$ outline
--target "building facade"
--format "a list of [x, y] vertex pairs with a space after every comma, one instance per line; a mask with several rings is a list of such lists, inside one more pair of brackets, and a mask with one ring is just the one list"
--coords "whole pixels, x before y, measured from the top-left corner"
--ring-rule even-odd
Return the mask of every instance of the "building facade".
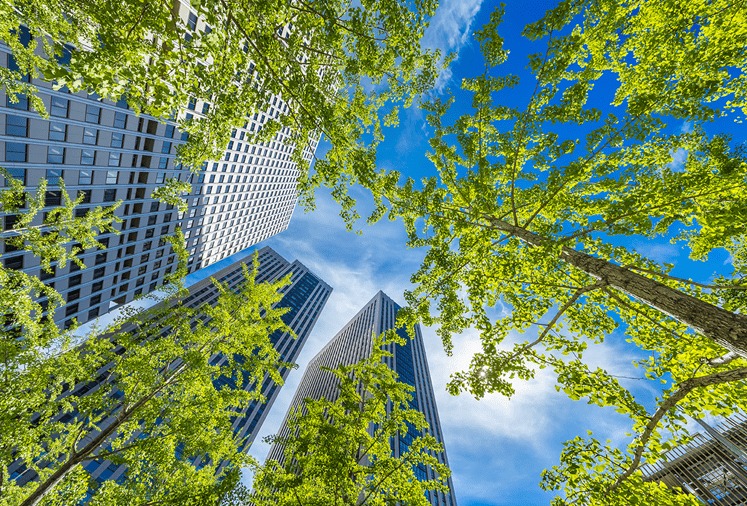
[[[269, 247], [258, 250], [259, 267], [256, 282], [276, 281], [291, 273], [291, 283], [283, 291], [283, 297], [277, 306], [291, 308], [282, 318], [295, 334], [295, 338], [289, 333], [277, 332], [270, 337], [283, 361], [294, 362], [302, 349], [333, 289], [297, 260], [289, 262]], [[262, 392], [266, 399], [265, 403], [254, 401], [233, 418], [233, 431], [241, 442], [240, 450], [244, 451], [252, 443], [280, 390], [280, 386], [266, 376], [262, 385]], [[217, 301], [219, 293], [209, 277], [188, 286], [189, 292], [183, 303], [191, 308], [205, 304], [213, 304]], [[121, 477], [126, 471], [126, 466], [115, 464], [108, 460], [92, 460], [83, 465], [92, 478], [100, 482]], [[211, 277], [233, 289], [238, 289], [244, 279], [243, 266], [247, 263], [251, 266], [253, 256], [249, 256], [217, 271]], [[20, 460], [9, 467], [10, 477], [22, 485], [36, 478], [36, 473], [25, 467]], [[218, 384], [242, 389], [253, 388], [250, 384], [237, 384], [230, 378], [222, 377], [214, 381]], [[77, 385], [73, 393], [81, 395], [81, 388], [90, 391], [96, 388], [90, 381]], [[228, 358], [216, 354], [211, 359], [211, 364], [218, 365]], [[91, 376], [99, 378], [109, 378], [106, 367]], [[67, 413], [56, 420], [62, 422], [74, 419], [74, 413]], [[280, 372], [284, 380], [289, 373], [287, 368]], [[108, 424], [104, 421], [99, 428], [105, 429]]]
[[[380, 290], [331, 340], [310, 362], [299, 385], [288, 412], [293, 412], [300, 408], [306, 398], [318, 398], [336, 399], [338, 384], [336, 378], [321, 367], [332, 368], [356, 363], [372, 354], [373, 336], [395, 328], [396, 315], [401, 307]], [[414, 387], [413, 397], [409, 405], [423, 413], [430, 427], [430, 433], [443, 445], [443, 437], [421, 332], [419, 326], [415, 326], [415, 335], [410, 339], [401, 328], [397, 331], [406, 341], [406, 345], [389, 344], [389, 350], [393, 356], [386, 359], [387, 363], [399, 376], [399, 380]], [[394, 437], [391, 444], [394, 454], [397, 458], [404, 453], [414, 438], [421, 434], [410, 426], [407, 433], [401, 433]], [[448, 479], [449, 493], [429, 491], [427, 497], [433, 506], [456, 506], [456, 501], [451, 478]], [[268, 459], [283, 461], [283, 447], [276, 444], [269, 450]], [[435, 477], [432, 469], [419, 466], [414, 470], [419, 479], [431, 479]], [[288, 413], [279, 431], [278, 436], [288, 436]], [[436, 456], [441, 462], [449, 465], [445, 451]]]
[[717, 506], [734, 506], [747, 504], [747, 415], [739, 414], [722, 421], [718, 426], [712, 427], [704, 422], [698, 421], [704, 428], [704, 432], [697, 433], [689, 443], [672, 449], [665, 454], [663, 459], [656, 463], [642, 466], [642, 471], [646, 480], [662, 482], [670, 487], [675, 487], [693, 495], [705, 504]]
[[[250, 142], [251, 135], [272, 119], [287, 112], [287, 105], [277, 96], [271, 98], [269, 108], [248, 118], [243, 128], [236, 128], [221, 160], [208, 161], [199, 177], [175, 162], [176, 149], [188, 136], [178, 131], [174, 122], [162, 122], [146, 115], [137, 116], [122, 102], [115, 103], [96, 96], [53, 89], [51, 82], [33, 79], [50, 117], [45, 119], [31, 109], [27, 96], [10, 97], [0, 89], [0, 163], [14, 179], [20, 180], [33, 195], [44, 178], [47, 182], [44, 213], [62, 204], [61, 181], [71, 198], [82, 194], [83, 200], [75, 213], [81, 217], [91, 207], [121, 204], [114, 213], [122, 220], [118, 234], [104, 234], [99, 237], [107, 250], [87, 250], [80, 256], [88, 268], [80, 269], [74, 263], [48, 274], [39, 268], [39, 260], [29, 253], [1, 244], [0, 259], [4, 266], [36, 275], [53, 285], [68, 303], [54, 315], [57, 322], [69, 327], [75, 318], [81, 324], [156, 288], [163, 282], [164, 276], [176, 268], [176, 258], [165, 238], [180, 226], [186, 235], [190, 273], [260, 242], [287, 228], [296, 202], [296, 182], [300, 171], [290, 157], [294, 147], [286, 142], [290, 132], [283, 128], [271, 141], [257, 144]], [[171, 178], [193, 183], [185, 214], [150, 197], [154, 190]], [[17, 216], [0, 213], [0, 238], [10, 234]], [[209, 104], [196, 102], [185, 105], [184, 116], [197, 117], [208, 111]], [[0, 65], [12, 68], [16, 66], [7, 46], [0, 42]], [[310, 160], [317, 143], [304, 147], [304, 158]], [[183, 18], [192, 20], [188, 6], [181, 4]], [[31, 225], [42, 225], [41, 215]], [[0, 176], [0, 186], [9, 184]]]

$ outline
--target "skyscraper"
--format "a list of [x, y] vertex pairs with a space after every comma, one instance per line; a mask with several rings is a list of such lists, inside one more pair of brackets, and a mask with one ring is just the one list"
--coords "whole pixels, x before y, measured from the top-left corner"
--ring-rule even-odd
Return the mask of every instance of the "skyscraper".
[[[341, 365], [351, 365], [369, 356], [372, 350], [373, 336], [394, 328], [397, 313], [401, 307], [380, 290], [331, 340], [309, 363], [291, 404], [288, 414], [300, 408], [306, 398], [335, 400], [338, 395], [336, 378], [321, 367], [335, 368]], [[415, 326], [415, 335], [410, 339], [401, 328], [396, 331], [407, 340], [404, 346], [389, 344], [389, 350], [394, 356], [387, 358], [387, 364], [399, 375], [399, 380], [414, 387], [411, 406], [424, 414], [432, 435], [443, 445], [443, 438], [422, 337], [419, 326]], [[405, 434], [400, 433], [392, 439], [391, 444], [395, 456], [403, 455], [414, 438], [420, 435], [412, 427]], [[447, 483], [450, 490], [448, 494], [430, 491], [427, 497], [434, 506], [456, 506], [456, 501], [450, 477]], [[281, 445], [273, 445], [267, 458], [283, 461], [283, 449]], [[414, 470], [419, 479], [430, 479], [434, 477], [433, 470], [419, 466]], [[284, 437], [289, 435], [287, 414], [278, 435]], [[437, 456], [441, 463], [448, 464], [445, 450]]]
[[[115, 213], [122, 221], [119, 235], [105, 233], [99, 237], [107, 250], [88, 250], [80, 256], [88, 268], [82, 271], [74, 263], [50, 273], [40, 271], [38, 257], [3, 244], [1, 252], [3, 265], [35, 275], [53, 285], [68, 303], [55, 314], [55, 321], [68, 327], [75, 317], [82, 324], [161, 285], [165, 275], [175, 269], [176, 259], [168, 243], [161, 240], [181, 225], [187, 239], [190, 273], [255, 244], [287, 228], [296, 200], [296, 183], [300, 171], [290, 157], [294, 147], [286, 142], [290, 132], [284, 128], [270, 141], [254, 145], [249, 138], [268, 121], [287, 111], [287, 105], [277, 96], [271, 97], [269, 108], [248, 118], [243, 128], [236, 128], [221, 160], [207, 162], [204, 173], [196, 177], [175, 161], [176, 148], [187, 140], [172, 121], [163, 122], [147, 115], [136, 116], [123, 101], [116, 103], [81, 92], [74, 94], [54, 89], [49, 81], [33, 80], [50, 117], [45, 119], [31, 109], [28, 98], [20, 95], [15, 103], [0, 89], [0, 165], [34, 194], [42, 178], [47, 180], [44, 213], [62, 203], [60, 181], [72, 197], [83, 195], [83, 202], [75, 212], [80, 216], [94, 206], [106, 206], [123, 201]], [[151, 198], [152, 192], [170, 178], [193, 183], [186, 214]], [[208, 103], [190, 102], [182, 113], [189, 117], [199, 117], [209, 109]], [[0, 237], [9, 235], [17, 216], [0, 213]], [[13, 69], [15, 64], [7, 46], [0, 44], [0, 64]], [[317, 142], [312, 142], [303, 149], [306, 161], [311, 159]], [[184, 20], [194, 17], [186, 4], [180, 4]], [[31, 225], [41, 225], [41, 214]], [[198, 30], [202, 22], [194, 18]], [[0, 184], [9, 184], [0, 177]]]
[[[283, 317], [284, 321], [298, 337], [294, 338], [290, 334], [277, 332], [270, 337], [276, 349], [280, 352], [281, 360], [291, 362], [296, 360], [315, 324], [331, 292], [332, 288], [297, 260], [290, 263], [268, 246], [258, 251], [259, 268], [256, 282], [276, 281], [291, 273], [291, 284], [284, 289], [283, 297], [277, 306], [291, 308]], [[233, 433], [241, 440], [240, 451], [245, 450], [254, 438], [279, 392], [280, 386], [266, 376], [261, 387], [266, 400], [265, 404], [253, 400], [244, 410], [233, 417]], [[189, 307], [197, 307], [203, 304], [212, 304], [217, 301], [219, 293], [209, 277], [192, 284], [183, 304]], [[126, 472], [126, 466], [115, 464], [108, 460], [93, 460], [84, 464], [84, 468], [91, 474], [92, 478], [100, 482], [110, 479], [116, 479]], [[253, 259], [249, 255], [217, 271], [211, 277], [237, 291], [244, 279], [242, 267]], [[27, 469], [20, 460], [9, 466], [10, 477], [22, 485], [36, 478], [36, 473]], [[94, 390], [97, 386], [90, 381], [78, 384], [72, 394], [84, 395], [80, 392]], [[69, 412], [58, 416], [57, 421], [64, 422], [74, 419], [75, 414]], [[219, 365], [228, 358], [216, 354], [211, 359], [212, 365]], [[215, 381], [224, 386], [232, 382], [231, 378], [221, 377]], [[253, 385], [232, 383], [230, 387], [246, 389]], [[288, 377], [289, 369], [281, 371], [282, 378]], [[99, 381], [108, 381], [109, 375], [104, 374]], [[99, 430], [104, 430], [108, 423], [103, 423]]]
[[705, 427], [705, 432], [697, 433], [689, 443], [675, 448], [665, 453], [663, 459], [657, 463], [644, 465], [641, 469], [647, 481], [659, 481], [671, 487], [677, 487], [693, 495], [705, 504], [717, 506], [733, 506], [747, 504], [747, 416], [741, 413], [722, 421], [716, 428], [699, 421]]

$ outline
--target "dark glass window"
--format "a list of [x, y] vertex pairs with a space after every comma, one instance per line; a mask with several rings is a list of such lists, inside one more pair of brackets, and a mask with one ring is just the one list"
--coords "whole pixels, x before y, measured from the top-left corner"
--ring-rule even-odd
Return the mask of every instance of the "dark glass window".
[[85, 121], [89, 123], [93, 123], [98, 124], [100, 119], [101, 108], [97, 106], [87, 105], [86, 112]]
[[92, 284], [91, 286], [92, 292], [97, 292], [102, 290], [103, 286], [103, 281], [98, 281], [93, 283]]
[[75, 286], [80, 285], [82, 280], [82, 275], [80, 274], [76, 274], [78, 275], [71, 276], [68, 281], [68, 287], [72, 287]]
[[23, 143], [9, 142], [5, 142], [5, 160], [11, 162], [27, 162], [27, 144]]
[[111, 142], [110, 146], [116, 148], [122, 148], [123, 146], [123, 142], [124, 134], [120, 133], [113, 133], [112, 135]]
[[173, 143], [169, 142], [164, 141], [162, 147], [161, 153], [166, 154], [167, 154], [170, 152], [172, 144]]
[[90, 128], [86, 127], [83, 134], [83, 144], [96, 145], [98, 137], [98, 130], [94, 128]]
[[95, 157], [95, 149], [83, 149], [81, 152], [81, 162], [80, 160], [81, 165], [93, 165]]
[[62, 164], [64, 163], [65, 153], [65, 147], [49, 146], [48, 147], [47, 163]]
[[106, 189], [104, 192], [103, 201], [106, 202], [114, 202], [116, 199], [116, 194], [117, 190], [115, 189]]
[[51, 100], [50, 114], [53, 116], [67, 118], [68, 114], [69, 100], [62, 98], [56, 97], [52, 97]]
[[90, 190], [79, 190], [78, 192], [78, 196], [81, 197], [82, 195], [82, 203], [86, 204], [91, 203], [92, 191]]
[[[26, 183], [26, 169], [20, 168], [6, 168], [7, 174], [10, 178], [15, 179], [22, 183], [25, 187]], [[6, 187], [10, 186], [9, 182], [6, 178], [5, 185]]]
[[27, 96], [19, 93], [14, 95], [12, 94], [7, 95], [6, 99], [6, 103], [7, 107], [18, 110], [28, 110], [29, 102]]
[[106, 252], [102, 252], [97, 254], [96, 253], [95, 261], [95, 265], [99, 265], [106, 262], [107, 258], [107, 254]]
[[[7, 215], [4, 219], [4, 225], [3, 230], [12, 230], [18, 220], [18, 216], [16, 215]], [[8, 251], [7, 249], [6, 247], [6, 251]]]
[[113, 127], [118, 128], [124, 129], [126, 124], [126, 113], [122, 112], [116, 112], [115, 114]]
[[88, 185], [92, 184], [93, 172], [90, 170], [81, 170], [79, 173], [79, 179], [78, 184], [81, 185]]
[[6, 135], [12, 136], [23, 137], [28, 137], [28, 119], [24, 117], [17, 116], [11, 115], [6, 115]]
[[23, 255], [19, 256], [7, 257], [4, 260], [4, 264], [6, 268], [11, 269], [22, 269], [24, 265], [24, 259]]
[[45, 206], [57, 206], [61, 205], [61, 191], [57, 190], [58, 191], [47, 191], [45, 195]]
[[173, 138], [173, 135], [175, 130], [175, 126], [170, 124], [169, 123], [166, 127], [164, 136], [167, 138]]
[[59, 186], [60, 182], [64, 175], [64, 171], [60, 169], [46, 169], [46, 179], [49, 186]]
[[52, 122], [51, 121], [49, 129], [49, 140], [57, 141], [62, 142], [66, 141], [66, 135], [67, 125], [62, 123]]

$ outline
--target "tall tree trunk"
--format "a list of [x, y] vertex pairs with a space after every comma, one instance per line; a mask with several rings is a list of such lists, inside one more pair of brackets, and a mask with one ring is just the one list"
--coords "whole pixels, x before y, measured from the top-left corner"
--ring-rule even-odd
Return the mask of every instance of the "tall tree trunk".
[[[578, 269], [593, 277], [599, 279], [650, 306], [661, 311], [692, 328], [727, 349], [743, 357], [747, 357], [747, 315], [731, 312], [670, 287], [606, 260], [595, 257], [563, 245], [561, 255], [564, 260]], [[553, 245], [554, 241], [502, 220], [491, 220], [492, 227], [512, 235], [533, 246]]]

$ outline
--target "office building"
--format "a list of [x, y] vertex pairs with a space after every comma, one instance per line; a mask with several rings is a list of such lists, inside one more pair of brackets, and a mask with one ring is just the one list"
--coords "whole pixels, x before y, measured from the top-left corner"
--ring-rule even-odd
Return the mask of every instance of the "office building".
[[[267, 246], [258, 251], [259, 269], [256, 282], [276, 281], [291, 273], [291, 284], [283, 290], [283, 297], [277, 306], [291, 308], [282, 318], [296, 335], [296, 339], [288, 333], [277, 332], [270, 337], [275, 347], [279, 352], [283, 361], [295, 362], [313, 328], [331, 292], [332, 288], [297, 260], [291, 263]], [[267, 400], [264, 404], [254, 400], [233, 418], [233, 431], [241, 442], [240, 451], [246, 450], [253, 440], [280, 390], [280, 386], [266, 376], [260, 389]], [[191, 307], [215, 303], [219, 294], [210, 278], [205, 278], [189, 286], [189, 295], [184, 299], [184, 304]], [[100, 482], [110, 479], [117, 479], [126, 472], [126, 466], [115, 464], [107, 460], [95, 460], [84, 463], [84, 468], [89, 472], [92, 478]], [[243, 265], [248, 262], [251, 268], [252, 256], [248, 256], [216, 272], [211, 277], [237, 290], [243, 280]], [[21, 461], [16, 461], [9, 469], [10, 477], [22, 485], [36, 478], [36, 473], [26, 468]], [[254, 386], [249, 384], [235, 384], [231, 378], [222, 377], [214, 381], [222, 385], [245, 389]], [[96, 388], [89, 381], [76, 386], [76, 392], [83, 388], [90, 392]], [[58, 417], [58, 421], [64, 422], [74, 419], [74, 413], [67, 413]], [[223, 356], [217, 355], [211, 358], [211, 364], [218, 365], [227, 359]], [[106, 367], [97, 372], [100, 378], [109, 378]], [[288, 377], [289, 369], [281, 371], [282, 378]], [[99, 426], [103, 430], [108, 425], [105, 421]]]
[[[288, 413], [296, 411], [307, 398], [336, 400], [338, 384], [334, 376], [321, 368], [335, 368], [341, 365], [351, 365], [369, 356], [372, 350], [373, 336], [394, 328], [397, 313], [400, 307], [381, 290], [331, 340], [309, 363], [289, 409]], [[406, 345], [389, 344], [389, 351], [394, 355], [386, 359], [388, 364], [399, 376], [399, 380], [414, 387], [413, 398], [410, 405], [424, 414], [432, 435], [443, 445], [443, 438], [420, 328], [416, 325], [414, 338], [409, 339], [402, 328], [397, 332], [406, 339]], [[404, 453], [412, 440], [420, 435], [413, 427], [406, 433], [397, 435], [391, 442], [393, 454], [397, 457]], [[428, 491], [428, 500], [435, 506], [456, 506], [456, 501], [450, 477], [448, 483], [449, 494]], [[418, 466], [414, 471], [421, 480], [434, 478], [433, 469]], [[270, 450], [268, 458], [280, 461], [284, 459], [282, 445], [276, 444]], [[277, 435], [283, 437], [289, 434], [287, 415]], [[439, 461], [448, 464], [445, 451], [438, 455]]]
[[[31, 109], [27, 96], [8, 97], [4, 90], [0, 91], [0, 165], [35, 194], [41, 179], [46, 179], [48, 185], [45, 196], [46, 212], [64, 202], [59, 188], [62, 181], [70, 196], [83, 195], [83, 201], [75, 213], [80, 216], [93, 207], [122, 203], [114, 214], [121, 219], [120, 234], [104, 234], [99, 237], [107, 250], [87, 250], [80, 256], [88, 268], [82, 270], [72, 263], [51, 273], [41, 272], [38, 259], [29, 253], [0, 245], [2, 265], [35, 275], [52, 284], [68, 303], [54, 315], [56, 322], [67, 327], [74, 321], [85, 323], [138, 296], [155, 290], [163, 281], [165, 275], [176, 268], [176, 258], [168, 244], [162, 240], [180, 226], [186, 235], [190, 273], [249, 247], [287, 228], [296, 200], [296, 183], [300, 171], [290, 157], [295, 146], [285, 143], [291, 132], [283, 128], [270, 142], [252, 144], [249, 137], [270, 120], [288, 111], [287, 105], [277, 96], [271, 98], [268, 109], [250, 116], [243, 128], [236, 128], [221, 160], [208, 161], [199, 177], [175, 162], [176, 150], [188, 137], [177, 130], [174, 122], [162, 122], [146, 115], [137, 116], [122, 102], [115, 103], [96, 96], [53, 89], [51, 83], [33, 79], [50, 117], [45, 119]], [[151, 198], [152, 191], [171, 178], [193, 183], [186, 214]], [[209, 110], [209, 103], [189, 102], [182, 113], [187, 117], [198, 117]], [[9, 235], [17, 216], [0, 213], [0, 234]], [[7, 46], [0, 42], [0, 65], [13, 68], [15, 64]], [[312, 142], [303, 149], [305, 160], [310, 160], [317, 143]], [[199, 26], [186, 5], [182, 4], [182, 16]], [[38, 216], [31, 225], [41, 225], [42, 216]], [[8, 185], [0, 176], [0, 185]]]
[[705, 431], [695, 434], [690, 442], [666, 452], [662, 460], [654, 464], [643, 465], [641, 469], [646, 480], [662, 482], [670, 487], [675, 487], [693, 495], [705, 504], [717, 506], [734, 506], [747, 504], [747, 416], [741, 413], [722, 421], [718, 426], [713, 427], [698, 419]]

